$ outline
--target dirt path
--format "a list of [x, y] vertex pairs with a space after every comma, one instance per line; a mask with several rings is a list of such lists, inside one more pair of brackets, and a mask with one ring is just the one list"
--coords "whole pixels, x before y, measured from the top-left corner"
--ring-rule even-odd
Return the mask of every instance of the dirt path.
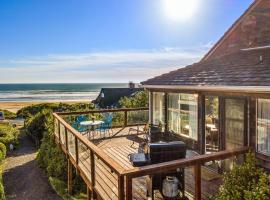
[[9, 154], [6, 159], [5, 166], [4, 174], [3, 175], [5, 191], [7, 200], [62, 200], [54, 191], [50, 185], [44, 171], [39, 168], [35, 160], [36, 155], [37, 151], [32, 143], [27, 136], [22, 136], [20, 143], [20, 148]]

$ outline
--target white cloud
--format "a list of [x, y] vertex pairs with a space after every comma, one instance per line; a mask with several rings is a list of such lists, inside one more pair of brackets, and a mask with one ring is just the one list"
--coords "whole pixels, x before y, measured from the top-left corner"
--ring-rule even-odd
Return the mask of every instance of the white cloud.
[[175, 69], [192, 63], [198, 61], [210, 47], [210, 44], [209, 44], [187, 49], [183, 49], [176, 47], [168, 47], [160, 49], [137, 51], [98, 52], [94, 52], [81, 54], [64, 54], [41, 56], [18, 58], [20, 59], [4, 60], [0, 60], [0, 82], [126, 82], [130, 80], [137, 81], [141, 81], [152, 77]]

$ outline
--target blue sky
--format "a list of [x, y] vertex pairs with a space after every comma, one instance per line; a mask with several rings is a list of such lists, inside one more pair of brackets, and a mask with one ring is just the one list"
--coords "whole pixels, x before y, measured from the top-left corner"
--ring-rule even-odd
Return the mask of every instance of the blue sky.
[[170, 19], [165, 12], [163, 0], [0, 0], [0, 83], [17, 82], [21, 83], [44, 82], [124, 82], [131, 80], [138, 82], [154, 76], [183, 66], [198, 61], [242, 13], [246, 10], [253, 0], [197, 0], [200, 4], [189, 19], [179, 21]]

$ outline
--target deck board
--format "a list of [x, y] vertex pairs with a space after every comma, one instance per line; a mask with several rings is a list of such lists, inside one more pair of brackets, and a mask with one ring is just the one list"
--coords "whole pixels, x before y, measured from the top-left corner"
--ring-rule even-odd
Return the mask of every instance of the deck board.
[[[97, 139], [93, 141], [96, 145], [102, 149], [106, 154], [118, 163], [124, 168], [128, 170], [133, 168], [133, 167], [128, 158], [129, 154], [138, 152], [138, 143], [134, 143], [128, 133], [129, 127], [124, 129], [119, 129], [112, 131], [115, 133], [113, 138]], [[117, 191], [114, 191], [117, 186], [117, 178], [116, 174], [112, 175], [110, 170], [106, 167], [104, 163], [99, 163], [97, 166], [97, 174], [103, 181], [99, 180], [100, 187], [107, 190], [104, 197], [109, 199], [113, 199], [117, 198]], [[202, 178], [202, 199], [209, 199], [209, 197], [216, 194], [221, 183], [221, 179], [215, 180], [207, 181]], [[141, 177], [133, 179], [133, 199], [138, 199], [142, 200], [147, 199], [146, 194], [146, 181], [145, 177]], [[193, 167], [185, 168], [185, 182], [186, 194], [189, 199], [194, 199], [194, 186], [195, 188], [194, 180], [194, 176], [193, 169]], [[160, 197], [155, 199], [162, 199], [159, 194], [156, 194]]]

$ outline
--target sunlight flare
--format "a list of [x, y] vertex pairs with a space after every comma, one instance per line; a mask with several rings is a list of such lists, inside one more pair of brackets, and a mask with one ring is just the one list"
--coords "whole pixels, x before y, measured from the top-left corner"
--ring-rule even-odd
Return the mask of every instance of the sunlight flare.
[[162, 0], [164, 12], [167, 17], [174, 21], [186, 21], [192, 17], [195, 13], [197, 10], [199, 6], [199, 0]]

